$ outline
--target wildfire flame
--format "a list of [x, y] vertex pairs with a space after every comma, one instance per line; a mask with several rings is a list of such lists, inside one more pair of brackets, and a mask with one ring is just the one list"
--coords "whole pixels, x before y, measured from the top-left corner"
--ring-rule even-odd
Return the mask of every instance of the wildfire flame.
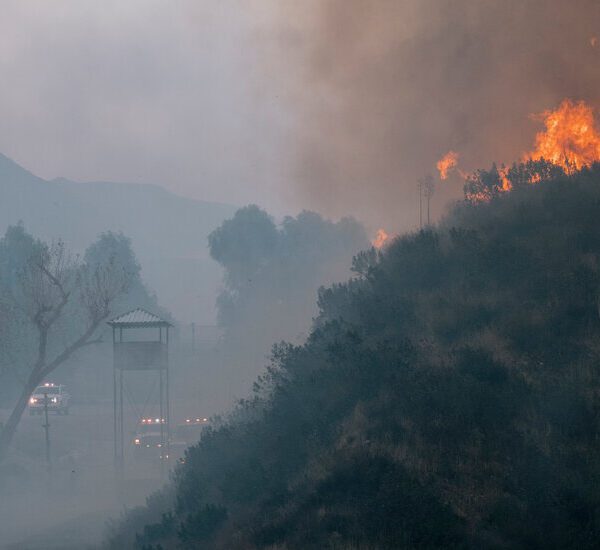
[[506, 167], [501, 167], [498, 171], [499, 176], [502, 183], [502, 191], [506, 192], [512, 190], [512, 185], [509, 179], [508, 178], [508, 168]]
[[557, 109], [545, 111], [535, 117], [542, 120], [545, 126], [545, 130], [536, 134], [535, 149], [524, 156], [524, 160], [538, 160], [542, 158], [563, 168], [567, 173], [571, 173], [600, 160], [600, 134], [596, 128], [593, 109], [583, 101], [575, 103], [568, 99], [564, 99]]
[[375, 238], [370, 243], [377, 249], [381, 249], [386, 243], [390, 237], [388, 233], [382, 228], [377, 230]]
[[437, 162], [436, 166], [439, 172], [441, 180], [446, 180], [450, 171], [456, 168], [458, 162], [459, 154], [453, 151], [450, 151], [445, 155]]
[[[543, 123], [545, 128], [536, 134], [534, 150], [523, 154], [520, 161], [524, 164], [531, 162], [544, 161], [562, 169], [567, 174], [571, 174], [600, 161], [600, 132], [596, 125], [594, 109], [583, 101], [574, 102], [565, 98], [556, 109], [546, 111], [532, 116]], [[500, 185], [499, 192], [510, 192], [513, 187], [511, 172], [514, 169], [503, 165], [496, 169]], [[466, 191], [466, 197], [471, 203], [490, 200], [490, 194], [486, 190], [478, 191], [476, 187]], [[457, 159], [450, 156], [451, 152], [437, 163], [442, 179], [447, 175], [448, 164], [444, 162], [447, 158]], [[542, 180], [542, 173], [535, 173], [535, 170], [527, 176], [526, 183], [535, 184]], [[467, 182], [473, 177], [477, 181], [477, 171], [472, 175], [466, 174], [454, 164], [451, 169], [456, 169]]]

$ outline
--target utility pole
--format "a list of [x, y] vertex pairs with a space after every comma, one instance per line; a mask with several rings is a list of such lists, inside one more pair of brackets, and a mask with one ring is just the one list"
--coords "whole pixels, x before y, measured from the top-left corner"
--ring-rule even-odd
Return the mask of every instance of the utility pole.
[[[431, 175], [427, 175], [419, 180], [420, 204], [420, 211], [422, 210], [422, 200], [423, 194], [427, 201], [427, 225], [430, 226], [430, 201], [433, 195], [435, 190], [435, 186], [433, 178]], [[420, 212], [420, 225], [422, 229], [422, 225], [422, 213]]]
[[51, 468], [50, 447], [50, 438], [49, 427], [50, 429], [48, 410], [48, 394], [44, 392], [44, 414], [45, 422], [43, 425], [45, 432], [45, 450], [46, 462], [48, 477], [50, 480], [52, 466]]
[[427, 195], [427, 224], [429, 227], [430, 223], [430, 202], [431, 196], [429, 195]]
[[422, 221], [422, 179], [418, 180], [419, 198], [419, 227], [421, 230], [423, 225]]

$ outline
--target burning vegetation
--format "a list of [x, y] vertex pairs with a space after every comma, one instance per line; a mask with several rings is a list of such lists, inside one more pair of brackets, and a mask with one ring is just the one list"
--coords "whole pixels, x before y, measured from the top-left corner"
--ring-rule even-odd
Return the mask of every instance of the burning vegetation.
[[575, 103], [565, 98], [557, 109], [545, 111], [534, 118], [544, 121], [545, 130], [536, 134], [536, 145], [534, 150], [524, 156], [524, 160], [546, 160], [560, 167], [567, 173], [571, 173], [600, 160], [600, 134], [596, 128], [593, 108], [582, 101]]
[[[534, 149], [522, 155], [521, 161], [509, 167], [493, 165], [490, 170], [477, 170], [465, 176], [464, 197], [470, 202], [488, 201], [497, 194], [507, 192], [521, 185], [533, 184], [562, 175], [571, 175], [600, 161], [600, 133], [597, 128], [593, 107], [582, 101], [574, 102], [565, 98], [555, 110], [547, 110], [532, 117], [544, 123], [544, 129], [536, 134]], [[451, 169], [456, 169], [463, 176], [463, 172], [457, 168], [459, 155], [451, 150], [436, 163], [441, 179], [446, 180]]]
[[440, 178], [442, 180], [446, 180], [450, 171], [457, 167], [459, 156], [455, 151], [450, 151], [437, 162], [436, 166], [439, 172]]
[[389, 241], [390, 235], [382, 228], [378, 229], [374, 238], [371, 242], [372, 246], [376, 248], [376, 249], [380, 249], [384, 247], [384, 245]]

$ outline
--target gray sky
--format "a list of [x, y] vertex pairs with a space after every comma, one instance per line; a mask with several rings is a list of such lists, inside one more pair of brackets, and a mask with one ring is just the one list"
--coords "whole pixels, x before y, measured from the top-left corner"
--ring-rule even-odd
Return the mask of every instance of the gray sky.
[[[461, 169], [488, 168], [492, 161], [509, 164], [530, 148], [540, 125], [531, 115], [555, 107], [565, 97], [600, 106], [600, 2], [596, 0], [368, 0], [3, 0], [0, 22], [0, 151], [45, 178], [63, 176], [78, 180], [110, 180], [158, 183], [185, 196], [243, 204], [255, 202], [280, 215], [308, 207], [333, 217], [352, 214], [376, 228], [381, 225], [392, 231], [414, 228], [418, 220], [417, 178], [434, 171], [436, 161], [451, 148], [460, 153]], [[438, 216], [447, 200], [461, 196], [462, 181], [455, 175], [437, 189], [432, 208]]]
[[176, 192], [196, 198], [237, 203], [258, 202], [274, 209], [285, 203], [285, 190], [279, 185], [282, 167], [280, 146], [286, 118], [276, 97], [266, 98], [256, 41], [270, 16], [270, 2], [153, 0], [3, 0], [0, 22], [0, 151], [44, 178], [62, 176], [77, 180], [109, 180], [158, 183]]

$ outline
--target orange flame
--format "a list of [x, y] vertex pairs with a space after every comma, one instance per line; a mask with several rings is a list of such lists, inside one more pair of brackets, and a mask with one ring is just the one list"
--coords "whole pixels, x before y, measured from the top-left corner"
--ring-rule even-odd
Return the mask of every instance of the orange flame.
[[375, 238], [370, 243], [377, 249], [381, 249], [386, 243], [390, 237], [388, 233], [382, 228], [377, 230]]
[[503, 166], [498, 171], [499, 176], [502, 183], [502, 191], [505, 192], [512, 190], [512, 185], [509, 179], [508, 178], [508, 168]]
[[441, 180], [446, 180], [450, 171], [456, 167], [458, 162], [459, 154], [453, 151], [450, 151], [445, 155], [437, 162], [436, 166], [439, 172]]
[[542, 158], [562, 167], [567, 173], [571, 173], [600, 160], [600, 134], [595, 126], [594, 113], [592, 108], [582, 101], [574, 103], [568, 99], [564, 99], [556, 110], [545, 111], [536, 117], [544, 122], [545, 130], [536, 135], [535, 149], [524, 156], [524, 160], [538, 160]]
[[[594, 109], [583, 101], [575, 102], [565, 98], [555, 110], [548, 110], [532, 116], [543, 123], [546, 129], [536, 134], [534, 149], [522, 156], [521, 160], [524, 164], [543, 160], [561, 169], [567, 174], [571, 174], [600, 161], [600, 131], [596, 125]], [[465, 173], [456, 166], [458, 155], [451, 151], [436, 164], [442, 179], [446, 178], [449, 170], [456, 169], [468, 184], [470, 180], [475, 185], [465, 190], [465, 196], [469, 202], [489, 201], [495, 192], [509, 192], [513, 189], [512, 169], [503, 165], [497, 171], [500, 186], [494, 183], [495, 189], [491, 191], [481, 187], [481, 180], [478, 184], [478, 170], [471, 175]], [[519, 183], [526, 177], [525, 183], [536, 184], [542, 180], [544, 171], [549, 174], [548, 169], [543, 168], [545, 163], [541, 163], [541, 172], [537, 172], [535, 165], [529, 173], [522, 174], [514, 173]]]

